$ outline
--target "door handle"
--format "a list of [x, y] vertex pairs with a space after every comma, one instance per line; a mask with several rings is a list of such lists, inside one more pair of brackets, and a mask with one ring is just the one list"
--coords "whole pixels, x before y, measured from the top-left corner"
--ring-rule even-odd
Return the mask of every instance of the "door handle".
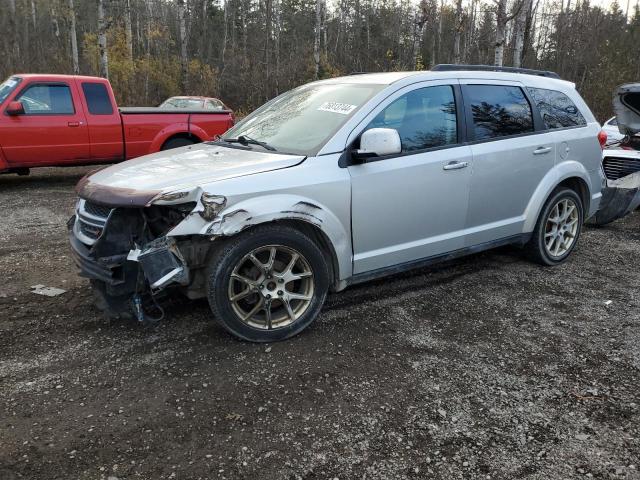
[[78, 127], [80, 126], [82, 122], [77, 121], [75, 122], [68, 122], [68, 126], [71, 127]]
[[462, 169], [468, 167], [469, 163], [467, 162], [463, 162], [453, 161], [443, 166], [443, 170], [453, 170]]
[[533, 151], [534, 155], [539, 155], [548, 153], [551, 151], [551, 147], [540, 147]]

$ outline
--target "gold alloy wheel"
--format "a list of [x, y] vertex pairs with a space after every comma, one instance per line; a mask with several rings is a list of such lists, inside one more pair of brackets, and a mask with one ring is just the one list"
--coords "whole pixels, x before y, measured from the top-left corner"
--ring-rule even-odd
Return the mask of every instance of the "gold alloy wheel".
[[289, 247], [281, 245], [269, 245], [252, 250], [240, 260], [232, 271], [228, 289], [228, 298], [235, 313], [243, 322], [255, 328], [270, 330], [285, 327], [300, 318], [310, 306], [314, 293], [314, 275], [309, 263], [301, 253]]
[[545, 232], [544, 237], [545, 249], [550, 256], [556, 258], [561, 257], [571, 248], [575, 241], [578, 229], [579, 214], [578, 207], [572, 199], [565, 198], [558, 201], [550, 211], [545, 224]]

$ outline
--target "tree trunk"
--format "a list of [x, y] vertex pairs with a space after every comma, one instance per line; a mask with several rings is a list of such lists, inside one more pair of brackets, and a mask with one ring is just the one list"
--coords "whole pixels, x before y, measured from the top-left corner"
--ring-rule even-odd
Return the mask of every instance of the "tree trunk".
[[100, 59], [100, 76], [108, 79], [108, 62], [107, 39], [107, 22], [105, 17], [104, 0], [98, 0], [98, 44]]
[[59, 23], [57, 18], [57, 14], [55, 8], [55, 4], [51, 3], [50, 7], [50, 11], [52, 30], [54, 35], [56, 39], [56, 41], [58, 40], [60, 36], [60, 32]]
[[78, 46], [77, 42], [76, 21], [76, 16], [75, 11], [74, 0], [69, 0], [70, 20], [70, 34], [72, 54], [72, 66], [74, 74], [79, 74], [79, 67]]
[[506, 10], [507, 6], [507, 0], [498, 0], [496, 19], [496, 32], [495, 43], [494, 66], [503, 66], [504, 49], [505, 41], [505, 35], [507, 19], [507, 14]]
[[514, 33], [515, 36], [513, 62], [513, 66], [517, 68], [521, 67], [523, 55], [525, 35], [525, 30], [527, 26], [527, 22], [531, 9], [531, 0], [522, 0], [523, 2], [516, 18]]
[[463, 19], [462, 0], [456, 0], [455, 22], [454, 39], [454, 64], [461, 64], [461, 38], [463, 31]]
[[14, 68], [18, 68], [19, 65], [22, 65], [20, 51], [20, 47], [19, 32], [17, 27], [16, 18], [16, 0], [9, 0], [9, 25], [10, 33], [13, 38], [13, 52], [14, 58], [13, 60]]
[[131, 60], [133, 60], [133, 43], [132, 32], [131, 9], [131, 0], [124, 0], [124, 8], [125, 36], [129, 58]]
[[188, 90], [188, 66], [187, 43], [186, 14], [185, 0], [178, 0], [178, 11], [179, 23], [180, 45], [181, 71], [181, 81], [182, 93], [186, 94]]
[[315, 67], [314, 70], [314, 78], [317, 79], [319, 78], [320, 63], [320, 45], [322, 25], [322, 0], [316, 0], [315, 5], [315, 15], [314, 38], [314, 42], [313, 55]]
[[35, 0], [31, 0], [31, 17], [32, 23], [34, 30], [34, 32], [37, 26], [37, 16]]

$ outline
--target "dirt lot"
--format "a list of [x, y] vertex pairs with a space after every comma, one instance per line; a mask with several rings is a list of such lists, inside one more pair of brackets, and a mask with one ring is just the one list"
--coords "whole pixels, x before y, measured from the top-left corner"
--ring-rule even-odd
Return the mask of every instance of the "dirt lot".
[[[259, 346], [236, 341], [213, 322], [206, 303], [179, 303], [169, 308], [169, 319], [150, 330], [136, 324], [104, 321], [92, 307], [86, 281], [77, 278], [68, 253], [65, 225], [74, 204], [73, 184], [89, 169], [42, 169], [28, 177], [0, 176], [0, 378], [0, 479], [56, 479], [211, 478], [290, 479], [491, 478], [495, 479], [640, 478], [640, 212], [603, 229], [586, 229], [573, 259], [559, 268], [547, 269], [525, 262], [514, 249], [503, 249], [357, 287], [331, 297], [318, 322], [302, 335], [285, 343]], [[55, 299], [34, 295], [28, 288], [39, 283], [68, 290]]]

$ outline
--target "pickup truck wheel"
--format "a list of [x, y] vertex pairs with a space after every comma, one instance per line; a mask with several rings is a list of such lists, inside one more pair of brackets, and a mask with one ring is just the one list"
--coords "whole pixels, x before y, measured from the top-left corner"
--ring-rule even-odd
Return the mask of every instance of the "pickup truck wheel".
[[568, 188], [558, 188], [550, 197], [545, 204], [539, 217], [531, 239], [526, 247], [529, 256], [538, 263], [549, 266], [560, 264], [566, 260], [574, 248], [578, 240], [583, 222], [584, 216], [582, 201], [580, 197], [575, 191]]
[[181, 137], [175, 138], [169, 140], [164, 143], [161, 149], [162, 151], [181, 147], [195, 144], [196, 142], [188, 138]]
[[313, 322], [320, 312], [328, 291], [328, 268], [323, 253], [314, 242], [301, 232], [291, 227], [270, 225], [245, 232], [239, 237], [227, 242], [212, 258], [209, 268], [208, 299], [215, 318], [232, 334], [242, 339], [254, 342], [271, 342], [287, 339], [300, 332]]

